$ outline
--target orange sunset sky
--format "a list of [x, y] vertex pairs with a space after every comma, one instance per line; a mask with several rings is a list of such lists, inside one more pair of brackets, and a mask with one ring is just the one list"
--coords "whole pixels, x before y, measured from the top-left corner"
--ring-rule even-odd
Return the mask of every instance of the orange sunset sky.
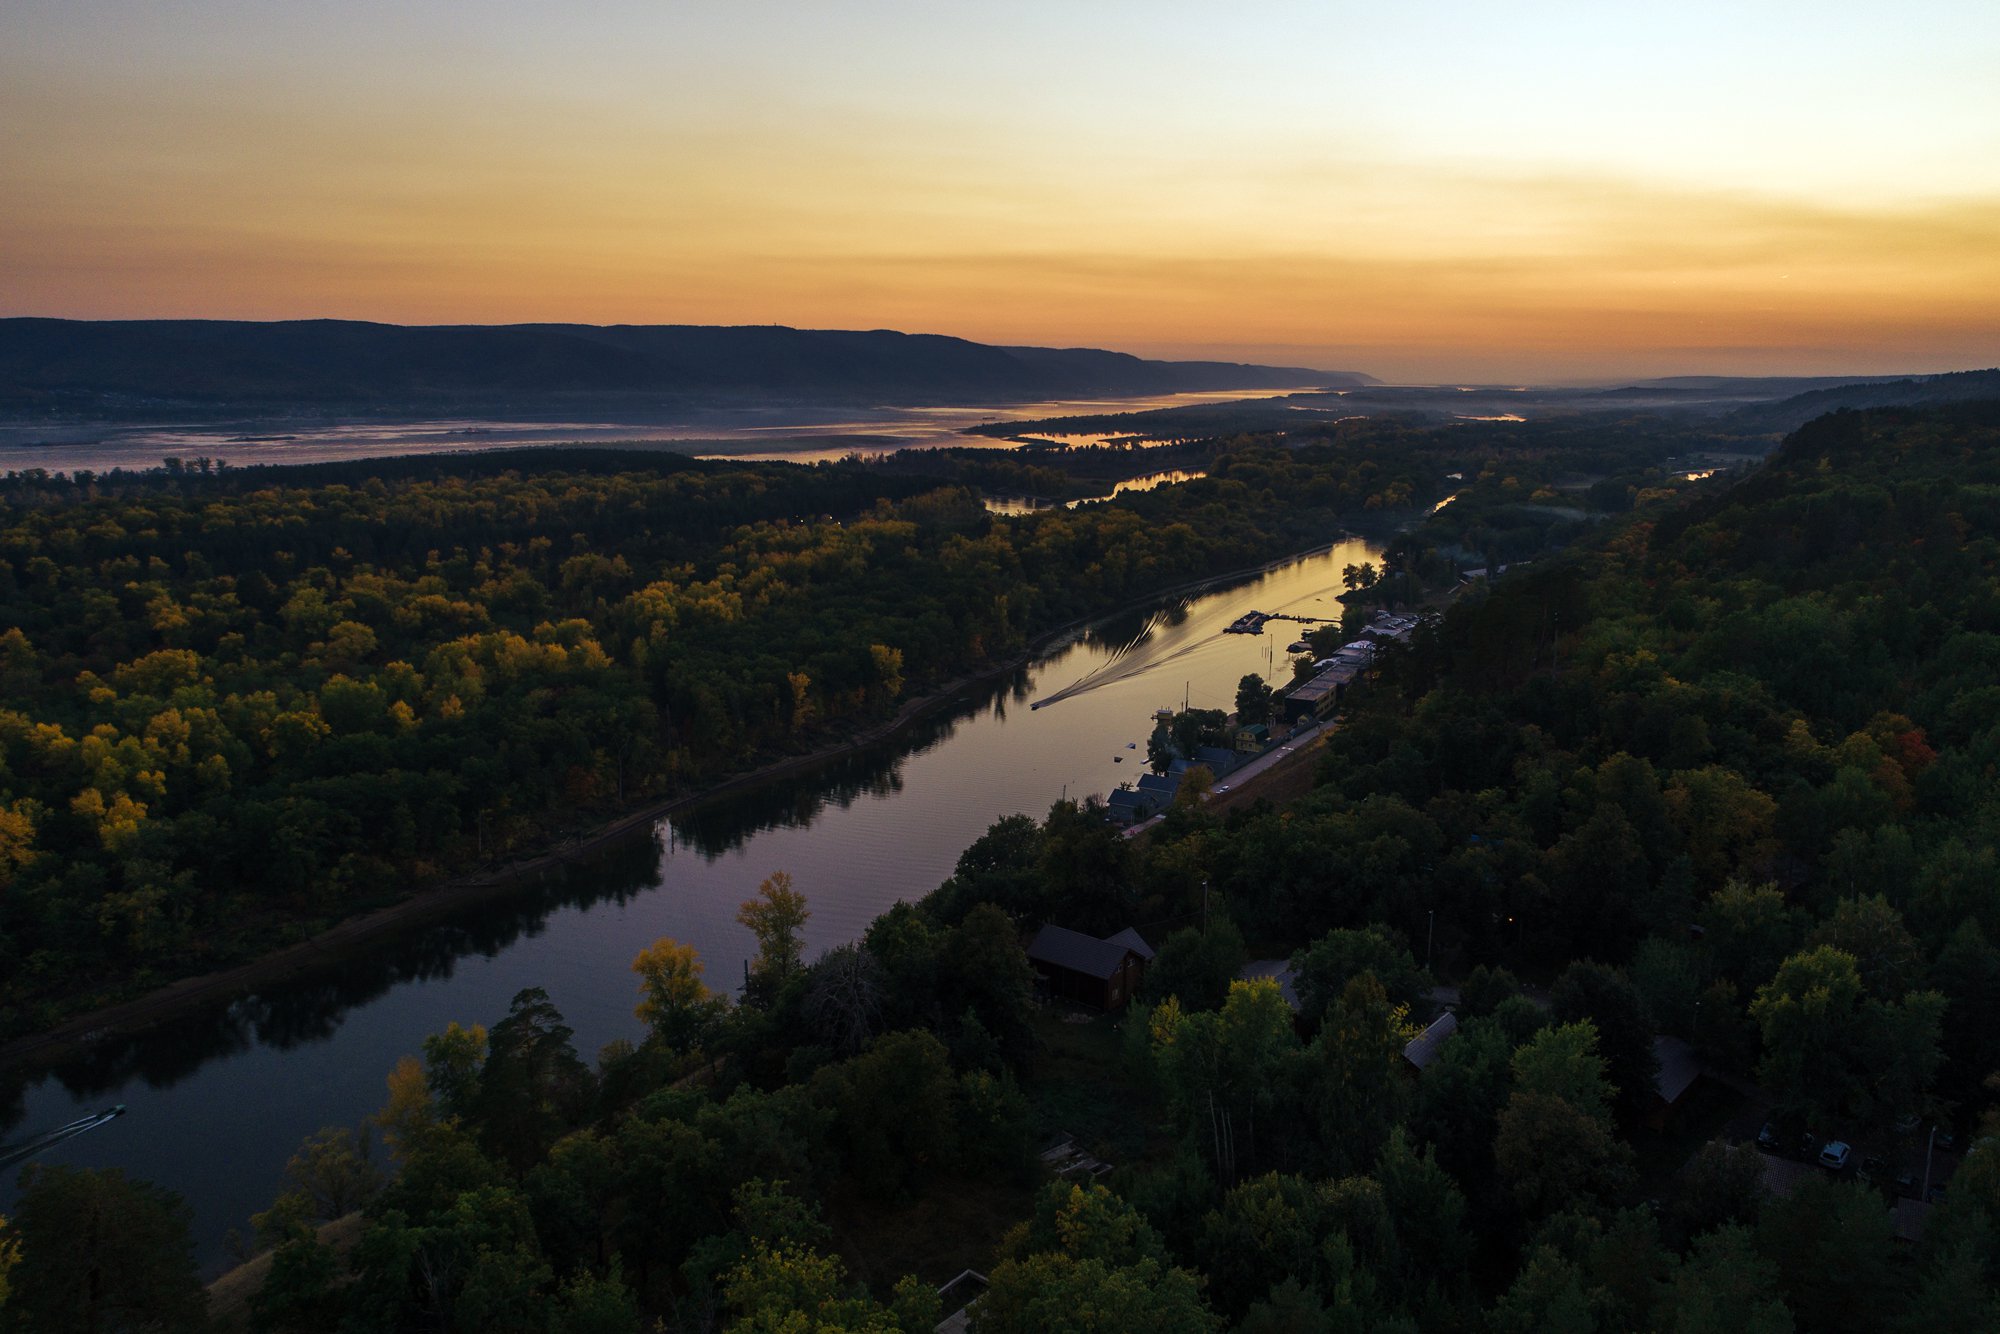
[[550, 320], [897, 328], [977, 338], [1362, 369], [1392, 380], [1597, 378], [1669, 373], [1870, 373], [1959, 369], [2000, 363], [2000, 4], [1984, 3], [1194, 4], [576, 3], [268, 0], [5, 0], [0, 28], [0, 314], [88, 317], [360, 318], [412, 323]]

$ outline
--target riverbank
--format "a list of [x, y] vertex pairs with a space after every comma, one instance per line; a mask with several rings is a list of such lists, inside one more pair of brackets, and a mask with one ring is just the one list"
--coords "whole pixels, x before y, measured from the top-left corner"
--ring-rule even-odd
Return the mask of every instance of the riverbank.
[[523, 860], [443, 881], [396, 901], [342, 920], [303, 940], [226, 969], [183, 979], [125, 1001], [80, 1014], [54, 1027], [0, 1046], [0, 1068], [51, 1063], [69, 1057], [108, 1037], [131, 1034], [283, 981], [334, 968], [363, 946], [457, 913], [486, 899], [521, 888], [667, 816], [823, 765], [845, 755], [884, 743], [929, 714], [1065, 645], [1095, 623], [1258, 575], [1327, 551], [1332, 542], [1260, 563], [1172, 585], [1133, 602], [1047, 631], [1014, 654], [908, 701], [890, 718], [799, 755], [781, 758], [693, 793], [654, 800]]

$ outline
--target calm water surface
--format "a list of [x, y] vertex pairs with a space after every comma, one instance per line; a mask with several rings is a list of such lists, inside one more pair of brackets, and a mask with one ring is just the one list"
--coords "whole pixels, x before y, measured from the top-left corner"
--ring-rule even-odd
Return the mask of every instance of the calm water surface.
[[[1256, 400], [1312, 391], [1302, 388], [1192, 392], [1141, 397], [951, 406], [768, 405], [686, 409], [649, 419], [552, 421], [471, 419], [246, 421], [161, 425], [72, 425], [0, 422], [0, 472], [38, 468], [58, 471], [156, 468], [165, 456], [222, 459], [235, 466], [327, 462], [393, 455], [474, 451], [553, 444], [598, 445], [640, 443], [704, 456], [808, 462], [937, 446], [1016, 448], [1013, 442], [961, 433], [980, 424], [1070, 415], [1131, 412], [1207, 403]], [[1091, 444], [1114, 435], [1065, 436], [1063, 440]]]
[[[271, 1201], [287, 1158], [304, 1136], [324, 1125], [355, 1124], [381, 1106], [389, 1067], [451, 1021], [492, 1023], [521, 987], [543, 985], [567, 1017], [586, 1057], [614, 1039], [639, 1037], [631, 957], [662, 934], [697, 946], [715, 986], [736, 984], [755, 945], [733, 915], [766, 875], [787, 869], [811, 903], [806, 956], [855, 938], [880, 911], [931, 891], [950, 873], [960, 852], [997, 818], [1020, 811], [1039, 816], [1061, 795], [1101, 794], [1141, 773], [1153, 709], [1173, 703], [1230, 709], [1239, 677], [1252, 671], [1287, 680], [1285, 649], [1301, 627], [1278, 621], [1262, 636], [1223, 635], [1221, 628], [1250, 608], [1337, 617], [1342, 566], [1380, 559], [1380, 548], [1352, 539], [1229, 588], [1109, 620], [1002, 681], [938, 711], [888, 745], [679, 815], [537, 886], [371, 950], [330, 975], [284, 986], [128, 1040], [114, 1040], [27, 1086], [0, 1086], [0, 1142], [13, 1142], [119, 1102], [130, 1114], [48, 1151], [37, 1161], [122, 1169], [182, 1193], [193, 1208], [200, 1257], [213, 1270], [226, 1261], [225, 1235]], [[9, 1209], [17, 1190], [13, 1172], [0, 1187], [0, 1213]]]

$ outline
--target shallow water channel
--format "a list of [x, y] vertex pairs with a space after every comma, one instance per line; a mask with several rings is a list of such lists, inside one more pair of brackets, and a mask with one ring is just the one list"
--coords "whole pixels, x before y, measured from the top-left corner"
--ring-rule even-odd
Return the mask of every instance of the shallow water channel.
[[[1355, 538], [1223, 588], [1107, 619], [1013, 674], [944, 705], [884, 745], [678, 814], [536, 885], [366, 950], [328, 975], [294, 982], [129, 1039], [115, 1039], [27, 1084], [0, 1084], [0, 1143], [14, 1143], [122, 1102], [130, 1113], [50, 1148], [35, 1161], [122, 1169], [180, 1192], [192, 1206], [200, 1258], [212, 1272], [226, 1263], [225, 1236], [272, 1200], [286, 1160], [302, 1138], [322, 1126], [357, 1124], [381, 1105], [390, 1066], [450, 1021], [493, 1023], [521, 987], [542, 985], [566, 1016], [587, 1059], [611, 1039], [639, 1037], [632, 956], [665, 934], [697, 947], [712, 985], [733, 988], [755, 946], [734, 912], [768, 874], [786, 869], [810, 902], [806, 957], [852, 939], [896, 900], [921, 898], [949, 874], [962, 850], [998, 818], [1019, 811], [1041, 816], [1059, 797], [1101, 794], [1140, 775], [1154, 709], [1167, 705], [1231, 708], [1238, 680], [1249, 671], [1288, 680], [1287, 646], [1306, 627], [1277, 620], [1261, 635], [1225, 635], [1221, 630], [1248, 609], [1335, 618], [1342, 566], [1380, 560], [1381, 548]], [[0, 1214], [13, 1204], [17, 1172], [0, 1184]]]

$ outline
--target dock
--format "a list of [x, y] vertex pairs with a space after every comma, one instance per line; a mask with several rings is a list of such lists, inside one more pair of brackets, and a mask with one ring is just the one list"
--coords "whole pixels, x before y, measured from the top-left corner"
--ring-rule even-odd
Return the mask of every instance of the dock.
[[1336, 623], [1332, 618], [1316, 617], [1293, 613], [1270, 613], [1252, 610], [1227, 626], [1224, 633], [1241, 634], [1261, 634], [1266, 623], [1274, 621], [1285, 621], [1312, 625]]

